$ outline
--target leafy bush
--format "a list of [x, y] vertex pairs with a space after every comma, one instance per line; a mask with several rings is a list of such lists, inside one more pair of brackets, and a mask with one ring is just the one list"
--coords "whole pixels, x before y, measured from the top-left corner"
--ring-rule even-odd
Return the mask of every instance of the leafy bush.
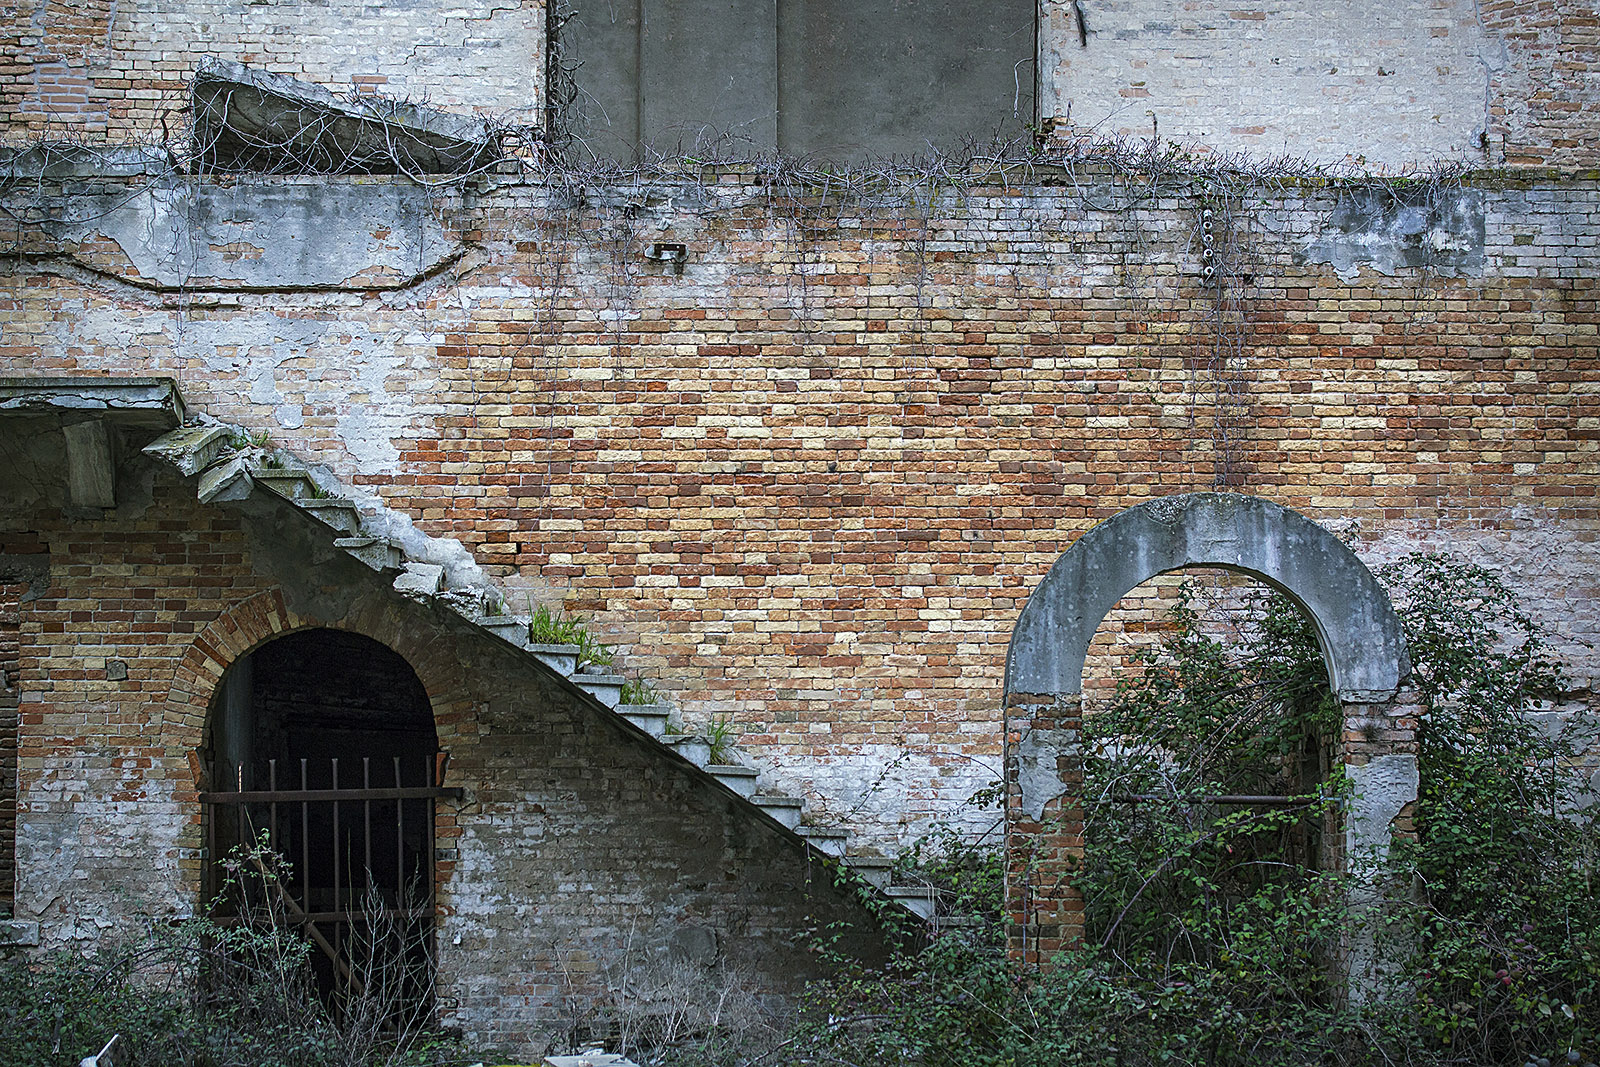
[[[1420, 705], [1418, 834], [1392, 850], [1393, 883], [1419, 886], [1415, 900], [1392, 902], [1377, 943], [1391, 980], [1352, 999], [1337, 969], [1359, 919], [1349, 878], [1330, 869], [1336, 814], [1349, 788], [1328, 755], [1341, 723], [1310, 628], [1288, 600], [1271, 596], [1245, 613], [1242, 644], [1228, 646], [1208, 632], [1189, 592], [1181, 595], [1158, 645], [1135, 655], [1136, 673], [1084, 727], [1085, 851], [1075, 877], [1086, 903], [1084, 941], [1042, 974], [1011, 962], [995, 938], [973, 938], [962, 923], [879, 971], [854, 970], [815, 990], [795, 1045], [820, 1062], [992, 1065], [1297, 1064], [1427, 1065], [1586, 1063], [1594, 1053], [1596, 985], [1600, 982], [1600, 909], [1590, 888], [1597, 855], [1595, 825], [1577, 809], [1572, 765], [1581, 739], [1541, 732], [1526, 713], [1561, 690], [1560, 672], [1537, 628], [1493, 574], [1438, 556], [1414, 556], [1384, 571], [1408, 636]], [[967, 899], [995, 929], [1002, 920], [998, 893]]]

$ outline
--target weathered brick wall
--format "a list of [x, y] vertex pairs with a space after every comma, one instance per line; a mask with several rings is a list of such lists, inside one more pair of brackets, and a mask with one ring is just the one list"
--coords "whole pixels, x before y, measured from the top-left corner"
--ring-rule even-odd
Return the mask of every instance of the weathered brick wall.
[[608, 1013], [658, 979], [675, 983], [675, 992], [732, 981], [749, 998], [791, 993], [816, 967], [803, 933], [839, 920], [857, 928], [854, 944], [871, 957], [878, 926], [857, 900], [833, 885], [833, 872], [699, 771], [624, 728], [566, 683], [447, 611], [407, 601], [365, 567], [328, 548], [329, 536], [264, 493], [241, 507], [200, 506], [194, 487], [128, 458], [118, 487], [119, 507], [97, 517], [60, 507], [60, 481], [19, 478], [18, 453], [59, 450], [59, 436], [0, 424], [0, 540], [33, 539], [50, 554], [49, 584], [21, 613], [22, 722], [17, 918], [40, 923], [43, 949], [81, 950], [138, 937], [153, 925], [194, 912], [202, 893], [203, 837], [193, 768], [203, 762], [207, 708], [226, 665], [280, 632], [325, 624], [366, 634], [395, 648], [414, 667], [431, 700], [442, 748], [452, 756], [448, 781], [467, 790], [463, 802], [442, 801], [437, 819], [439, 1005], [444, 1019], [484, 1043], [537, 1049], [581, 1019], [601, 1030]]
[[188, 83], [203, 56], [241, 62], [349, 93], [373, 92], [456, 111], [491, 111], [515, 123], [537, 124], [544, 99], [545, 33], [544, 6], [534, 0], [470, 0], [448, 3], [373, 4], [362, 0], [296, 0], [266, 5], [236, 0], [15, 0], [0, 7], [0, 114], [6, 142], [17, 143], [41, 136], [122, 144], [179, 134], [187, 127]]
[[15, 878], [16, 778], [17, 768], [18, 704], [20, 656], [19, 647], [20, 601], [27, 587], [19, 584], [0, 584], [0, 914], [8, 913], [11, 907]]
[[1494, 165], [1594, 166], [1599, 159], [1600, 97], [1591, 74], [1600, 60], [1600, 21], [1588, 0], [1457, 0], [1418, 4], [1329, 4], [1313, 0], [1273, 0], [1234, 7], [1211, 8], [1162, 0], [1044, 0], [1041, 27], [1041, 115], [1055, 136], [1090, 134], [1148, 140], [1158, 135], [1202, 152], [1247, 153], [1257, 158], [1287, 156], [1320, 162], [1353, 161], [1392, 168], [1438, 157]]
[[[653, 681], [694, 723], [729, 715], [743, 747], [780, 781], [879, 841], [909, 837], [999, 775], [1000, 682], [1008, 633], [1024, 599], [1056, 556], [1088, 525], [1154, 495], [1224, 487], [1271, 497], [1347, 534], [1372, 562], [1416, 548], [1449, 548], [1502, 569], [1573, 661], [1581, 685], [1600, 672], [1595, 458], [1600, 412], [1593, 254], [1600, 231], [1594, 178], [1478, 176], [1460, 184], [1398, 191], [1180, 180], [1159, 188], [1084, 166], [1059, 181], [958, 189], [927, 210], [926, 192], [887, 192], [874, 201], [796, 199], [737, 174], [707, 183], [590, 185], [579, 202], [563, 188], [519, 183], [439, 200], [416, 224], [438, 227], [442, 267], [393, 290], [326, 287], [318, 260], [282, 250], [351, 216], [348, 197], [386, 183], [282, 184], [284, 195], [341, 205], [337, 215], [298, 214], [262, 245], [262, 261], [282, 268], [259, 293], [218, 281], [116, 283], [85, 270], [119, 272], [110, 250], [139, 241], [131, 223], [112, 241], [88, 228], [35, 246], [29, 269], [4, 276], [7, 373], [174, 373], [193, 407], [254, 428], [468, 548], [513, 590], [593, 616], [629, 673]], [[1224, 285], [1202, 278], [1202, 211], [1211, 209]], [[687, 245], [682, 275], [644, 255], [659, 240]], [[243, 184], [226, 186], [249, 211], [260, 200]], [[317, 277], [318, 290], [295, 286], [296, 269]]]

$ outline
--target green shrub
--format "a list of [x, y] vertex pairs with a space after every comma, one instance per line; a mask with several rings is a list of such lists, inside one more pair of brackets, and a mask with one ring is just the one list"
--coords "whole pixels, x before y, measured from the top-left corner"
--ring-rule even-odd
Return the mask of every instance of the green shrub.
[[[1245, 614], [1242, 644], [1227, 645], [1207, 631], [1186, 590], [1156, 645], [1135, 655], [1136, 674], [1083, 729], [1086, 850], [1074, 877], [1086, 900], [1086, 939], [1043, 974], [1008, 961], [997, 938], [974, 937], [963, 923], [878, 970], [850, 969], [813, 991], [794, 1043], [817, 1062], [989, 1067], [1176, 1064], [1457, 1065], [1587, 1063], [1595, 1054], [1595, 1012], [1600, 973], [1600, 908], [1592, 891], [1597, 845], [1594, 821], [1580, 810], [1572, 766], [1585, 738], [1550, 736], [1528, 721], [1527, 711], [1561, 691], [1561, 674], [1537, 628], [1494, 575], [1440, 556], [1414, 556], [1384, 571], [1406, 630], [1420, 704], [1418, 835], [1391, 850], [1391, 885], [1417, 885], [1415, 900], [1391, 899], [1376, 938], [1386, 981], [1352, 999], [1337, 969], [1362, 917], [1347, 876], [1326, 869], [1325, 850], [1348, 787], [1328, 754], [1342, 724], [1309, 625], [1284, 597], [1270, 597]], [[999, 928], [999, 893], [967, 897], [966, 901]], [[938, 854], [913, 856], [933, 880], [949, 877]], [[1302, 798], [1293, 804], [1222, 803], [1229, 795]]]

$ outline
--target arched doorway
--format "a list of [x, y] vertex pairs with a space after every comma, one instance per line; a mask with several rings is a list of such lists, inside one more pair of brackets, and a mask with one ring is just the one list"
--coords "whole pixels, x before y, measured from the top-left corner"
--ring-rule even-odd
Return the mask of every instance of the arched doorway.
[[409, 1001], [426, 996], [431, 980], [434, 885], [434, 800], [457, 791], [441, 787], [443, 767], [430, 701], [411, 665], [385, 645], [359, 634], [322, 628], [297, 631], [264, 644], [230, 665], [211, 702], [205, 751], [210, 788], [202, 794], [208, 846], [208, 900], [216, 900], [223, 921], [240, 921], [245, 904], [223, 891], [243, 879], [255, 886], [254, 904], [303, 932], [315, 947], [312, 963], [324, 993], [365, 992], [376, 953], [387, 954], [386, 975], [402, 975]]
[[1039, 964], [1078, 941], [1083, 929], [1083, 900], [1068, 875], [1083, 848], [1082, 773], [1082, 678], [1087, 649], [1101, 620], [1123, 596], [1146, 579], [1189, 567], [1216, 567], [1249, 575], [1286, 594], [1310, 621], [1345, 721], [1338, 758], [1356, 790], [1345, 812], [1344, 862], [1382, 860], [1394, 816], [1416, 796], [1414, 716], [1400, 692], [1410, 669], [1401, 628], [1385, 590], [1350, 549], [1312, 520], [1268, 501], [1238, 494], [1205, 493], [1161, 498], [1120, 513], [1084, 534], [1054, 564], [1019, 615], [1008, 650], [1005, 697], [1008, 909], [1013, 917], [1012, 952]]

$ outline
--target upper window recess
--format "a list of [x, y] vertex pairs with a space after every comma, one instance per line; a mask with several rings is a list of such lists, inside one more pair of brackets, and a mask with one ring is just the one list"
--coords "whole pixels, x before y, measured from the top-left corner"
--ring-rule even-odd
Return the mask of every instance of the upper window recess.
[[276, 173], [447, 174], [478, 171], [493, 163], [499, 156], [497, 140], [484, 120], [382, 99], [343, 99], [322, 87], [227, 61], [205, 59], [197, 71], [192, 88], [195, 160], [202, 171], [260, 171]]
[[1025, 137], [1035, 117], [1035, 0], [717, 0], [575, 0], [559, 29], [555, 63], [558, 79], [570, 77], [563, 109], [567, 133], [593, 156], [627, 161], [643, 152], [725, 158], [772, 152], [837, 161], [916, 155], [959, 148], [964, 142]]

